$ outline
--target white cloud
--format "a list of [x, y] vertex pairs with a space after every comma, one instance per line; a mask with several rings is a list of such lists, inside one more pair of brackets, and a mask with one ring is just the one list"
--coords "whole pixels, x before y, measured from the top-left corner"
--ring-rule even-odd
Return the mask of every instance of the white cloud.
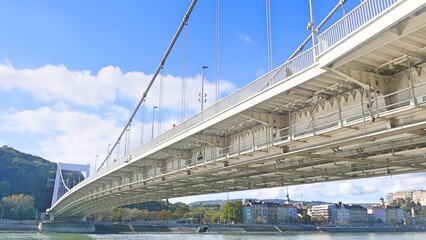
[[360, 195], [364, 193], [362, 187], [355, 185], [351, 182], [346, 182], [346, 181], [344, 182], [339, 184], [339, 191], [343, 194], [351, 196], [355, 196]]
[[[9, 62], [5, 64], [0, 64], [0, 89], [7, 91], [18, 90], [31, 93], [34, 98], [42, 102], [51, 103], [61, 101], [82, 106], [98, 107], [104, 104], [111, 104], [120, 99], [128, 100], [136, 104], [141, 97], [152, 77], [144, 73], [135, 71], [133, 72], [123, 73], [118, 67], [108, 66], [103, 68], [95, 75], [86, 70], [80, 71], [73, 71], [69, 70], [63, 65], [48, 65], [34, 69], [15, 69]], [[163, 108], [172, 110], [181, 109], [182, 89], [182, 78], [167, 75], [165, 76], [158, 76], [147, 96], [146, 103], [148, 107], [158, 105], [159, 99], [159, 89], [160, 79], [163, 78]], [[199, 110], [198, 94], [201, 90], [201, 75], [186, 78], [186, 107], [189, 112]], [[215, 84], [205, 79], [205, 93], [207, 93], [207, 100], [206, 107], [214, 103], [215, 95]], [[221, 95], [236, 90], [235, 86], [231, 82], [222, 80], [220, 84]]]
[[90, 71], [70, 71], [63, 65], [48, 65], [35, 69], [27, 69], [17, 70], [11, 65], [0, 65], [0, 88], [7, 91], [20, 90], [31, 93], [37, 99], [45, 102], [64, 101], [81, 105], [97, 106], [104, 102], [112, 102], [115, 98], [114, 88], [110, 86], [114, 84], [108, 76], [110, 74], [102, 74], [103, 71], [116, 72], [120, 69], [108, 67], [101, 70], [98, 76], [91, 75]]
[[[52, 161], [83, 163], [94, 162], [95, 154], [103, 158], [107, 151], [108, 144], [115, 142], [133, 110], [123, 104], [122, 100], [133, 102], [132, 107], [136, 105], [152, 76], [137, 71], [124, 73], [117, 67], [108, 66], [103, 68], [95, 75], [88, 71], [71, 71], [63, 65], [48, 65], [34, 69], [15, 69], [9, 61], [0, 66], [0, 90], [13, 92], [20, 91], [31, 93], [29, 99], [35, 99], [42, 102], [46, 106], [21, 111], [13, 106], [6, 110], [0, 110], [0, 130], [3, 134], [1, 141], [7, 143], [8, 138], [16, 139], [32, 151], [31, 153], [39, 155]], [[146, 102], [143, 141], [147, 142], [151, 137], [151, 126], [150, 119], [152, 106], [158, 105], [160, 79], [163, 79], [163, 103], [161, 132], [165, 132], [180, 122], [182, 78], [169, 75], [159, 76], [149, 92]], [[186, 100], [187, 118], [200, 109], [198, 94], [201, 88], [201, 75], [186, 79]], [[138, 147], [141, 141], [141, 110], [133, 121], [131, 142], [132, 149]], [[207, 97], [206, 108], [215, 102], [215, 84], [205, 79], [205, 90]], [[220, 81], [221, 95], [234, 91], [236, 87], [229, 81]], [[156, 121], [154, 136], [158, 135], [159, 126]], [[94, 107], [96, 108], [85, 108], [85, 106]], [[121, 146], [121, 153], [125, 147]]]
[[[425, 189], [424, 183], [426, 182], [426, 173], [416, 173], [414, 174], [408, 174], [364, 179], [348, 180], [332, 182], [327, 182], [290, 186], [288, 188], [289, 195], [291, 200], [300, 201], [300, 200], [309, 201], [316, 200], [335, 203], [339, 201], [346, 203], [378, 203], [381, 196], [385, 199], [387, 193], [403, 190], [420, 189]], [[207, 200], [226, 199], [228, 195], [230, 199], [252, 198], [259, 199], [264, 199], [275, 198], [284, 199], [287, 191], [287, 187], [273, 188], [233, 192], [200, 196], [193, 196], [173, 199], [172, 202], [181, 201], [188, 203], [196, 201]]]
[[408, 176], [410, 177], [406, 177], [406, 175], [398, 175], [392, 176], [387, 178], [387, 182], [384, 184], [388, 185], [384, 187], [384, 192], [393, 192], [406, 190], [419, 189], [425, 189], [426, 178], [426, 174], [424, 173], [418, 173], [416, 174], [412, 174]]
[[[38, 139], [34, 142], [28, 143], [31, 147], [31, 154], [38, 155], [51, 161], [84, 164], [90, 164], [93, 168], [95, 161], [95, 156], [99, 154], [98, 161], [98, 166], [103, 159], [105, 159], [108, 148], [108, 144], [114, 144], [123, 129], [122, 120], [128, 120], [129, 113], [124, 108], [116, 106], [112, 106], [109, 112], [105, 114], [109, 117], [104, 117], [82, 111], [70, 110], [65, 108], [61, 109], [54, 107], [43, 107], [33, 110], [27, 110], [19, 112], [0, 113], [0, 132], [16, 136], [20, 136], [22, 142], [28, 141], [28, 136], [34, 136], [30, 139]], [[130, 149], [134, 150], [141, 145], [141, 122], [138, 120], [134, 120], [130, 133], [131, 137]], [[143, 126], [143, 140], [145, 143], [151, 139], [151, 123], [146, 122]], [[170, 118], [162, 122], [162, 133], [172, 128], [172, 124], [177, 122], [176, 119]], [[124, 152], [124, 141], [122, 139], [118, 157], [122, 157]], [[157, 136], [158, 130], [158, 125], [156, 121], [154, 136]], [[117, 158], [117, 152], [113, 152], [112, 159]]]
[[263, 189], [248, 191], [248, 195], [247, 193], [248, 198], [263, 199], [284, 198], [282, 197], [284, 197], [286, 193], [284, 192], [285, 190], [286, 189], [282, 188], [276, 187], [278, 188], [273, 188]]
[[251, 44], [255, 44], [255, 43], [252, 38], [248, 35], [244, 34], [239, 34], [239, 35], [238, 37], [244, 41]]
[[23, 136], [29, 134], [37, 136], [39, 142], [31, 143], [39, 146], [38, 155], [55, 162], [84, 163], [92, 163], [94, 156], [100, 153], [106, 153], [106, 146], [110, 140], [117, 136], [121, 127], [117, 127], [114, 123], [116, 119], [104, 119], [96, 115], [88, 113], [70, 110], [58, 110], [48, 107], [44, 107], [34, 110], [29, 110], [7, 114], [3, 113], [0, 117], [2, 123], [0, 128], [10, 132], [19, 133]]

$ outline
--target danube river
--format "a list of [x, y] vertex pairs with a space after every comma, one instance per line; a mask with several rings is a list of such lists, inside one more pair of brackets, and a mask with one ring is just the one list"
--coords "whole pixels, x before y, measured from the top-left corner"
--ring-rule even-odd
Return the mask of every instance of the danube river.
[[101, 234], [53, 234], [31, 233], [0, 233], [0, 239], [17, 239], [21, 240], [46, 239], [71, 240], [75, 239], [79, 240], [100, 239], [120, 239], [167, 240], [241, 240], [269, 239], [300, 240], [394, 240], [422, 240], [426, 239], [426, 232], [404, 233], [320, 233], [298, 233], [276, 234], [231, 234], [227, 235], [223, 234]]

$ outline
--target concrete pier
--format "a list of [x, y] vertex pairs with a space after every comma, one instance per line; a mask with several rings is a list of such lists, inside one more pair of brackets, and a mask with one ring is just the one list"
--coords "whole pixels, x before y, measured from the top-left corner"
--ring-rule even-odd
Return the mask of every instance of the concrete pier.
[[86, 221], [73, 222], [51, 221], [45, 221], [39, 223], [38, 228], [40, 231], [45, 232], [69, 233], [91, 233], [95, 232], [95, 226], [92, 222]]

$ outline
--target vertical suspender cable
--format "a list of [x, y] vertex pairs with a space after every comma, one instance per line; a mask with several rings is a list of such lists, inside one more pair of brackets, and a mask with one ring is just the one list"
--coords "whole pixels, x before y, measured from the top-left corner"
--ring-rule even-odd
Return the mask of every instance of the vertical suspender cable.
[[162, 107], [163, 91], [163, 87], [164, 71], [164, 67], [163, 67], [160, 74], [160, 79], [159, 96], [159, 103], [158, 108], [159, 106], [158, 121], [158, 126], [157, 135], [158, 137], [161, 133], [161, 129], [162, 113]]
[[[333, 9], [325, 18], [315, 29], [315, 33], [318, 33], [324, 24], [328, 22], [328, 21], [334, 14], [339, 8], [341, 5], [343, 9], [344, 7], [344, 5], [347, 0], [340, 0], [336, 6]], [[305, 40], [296, 50], [286, 61], [287, 62], [294, 58], [297, 54], [302, 51], [304, 47], [312, 38], [312, 36], [310, 34]], [[344, 14], [346, 14], [346, 12], [344, 9]], [[308, 29], [310, 26], [311, 25], [308, 25]]]
[[[308, 29], [311, 31], [312, 47], [315, 47], [316, 43], [315, 38], [315, 29], [314, 18], [313, 9], [312, 0], [309, 0], [310, 14], [310, 23], [308, 25]], [[313, 52], [314, 56], [314, 61], [316, 61], [316, 53], [315, 48]]]
[[188, 25], [187, 27], [187, 22], [185, 22], [184, 36], [183, 51], [183, 60], [182, 79], [182, 106], [181, 121], [182, 123], [185, 119], [185, 115], [186, 109], [185, 110], [186, 92], [186, 68], [187, 42], [187, 31]]
[[215, 67], [216, 67], [215, 71], [216, 89], [216, 104], [219, 100], [220, 96], [219, 97], [220, 91], [219, 87], [220, 75], [220, 0], [216, 0], [216, 47], [215, 58], [216, 62]]
[[105, 159], [101, 164], [101, 168], [103, 166], [111, 154], [117, 146], [118, 145], [120, 140], [123, 136], [125, 133], [127, 128], [132, 121], [142, 103], [145, 99], [146, 97], [161, 69], [164, 65], [166, 60], [179, 36], [184, 26], [188, 20], [191, 13], [196, 4], [197, 0], [193, 0], [190, 5], [181, 22], [174, 36], [161, 60], [148, 85], [146, 89], [138, 103], [135, 109], [131, 115], [126, 125], [119, 135], [118, 139], [112, 147], [112, 148], [109, 153]]
[[270, 0], [266, 0], [266, 23], [267, 37], [267, 41], [268, 59], [269, 85], [269, 86], [272, 85], [271, 71], [272, 69], [272, 29], [271, 25], [270, 8]]
[[346, 2], [341, 0], [340, 3], [341, 1], [342, 13], [342, 18], [344, 22], [346, 34], [349, 34], [349, 28], [347, 19], [344, 19], [344, 17], [346, 14], [346, 9], [344, 3]]
[[342, 1], [342, 0], [338, 3], [340, 3], [342, 8], [343, 18], [346, 14], [346, 9], [345, 4], [344, 4], [346, 0]]

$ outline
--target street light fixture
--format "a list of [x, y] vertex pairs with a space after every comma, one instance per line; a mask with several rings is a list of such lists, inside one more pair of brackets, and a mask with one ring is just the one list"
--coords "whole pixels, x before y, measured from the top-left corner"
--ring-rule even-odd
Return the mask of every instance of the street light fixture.
[[154, 128], [155, 114], [155, 109], [159, 108], [157, 107], [159, 106], [153, 106], [152, 115], [152, 129], [151, 140], [153, 139], [154, 135]]
[[201, 103], [201, 110], [202, 112], [204, 108], [204, 104], [207, 100], [206, 98], [207, 94], [204, 93], [204, 69], [205, 69], [209, 68], [206, 66], [202, 66], [202, 76], [201, 89], [201, 93], [199, 95], [199, 100]]
[[141, 118], [141, 125], [140, 142], [140, 146], [142, 146], [144, 141], [144, 127], [145, 111], [145, 98], [142, 103]]
[[107, 157], [107, 166], [109, 164], [110, 154], [110, 150], [111, 144], [108, 144]]
[[96, 174], [97, 170], [97, 160], [99, 155], [96, 155], [95, 158], [95, 170], [94, 168]]

